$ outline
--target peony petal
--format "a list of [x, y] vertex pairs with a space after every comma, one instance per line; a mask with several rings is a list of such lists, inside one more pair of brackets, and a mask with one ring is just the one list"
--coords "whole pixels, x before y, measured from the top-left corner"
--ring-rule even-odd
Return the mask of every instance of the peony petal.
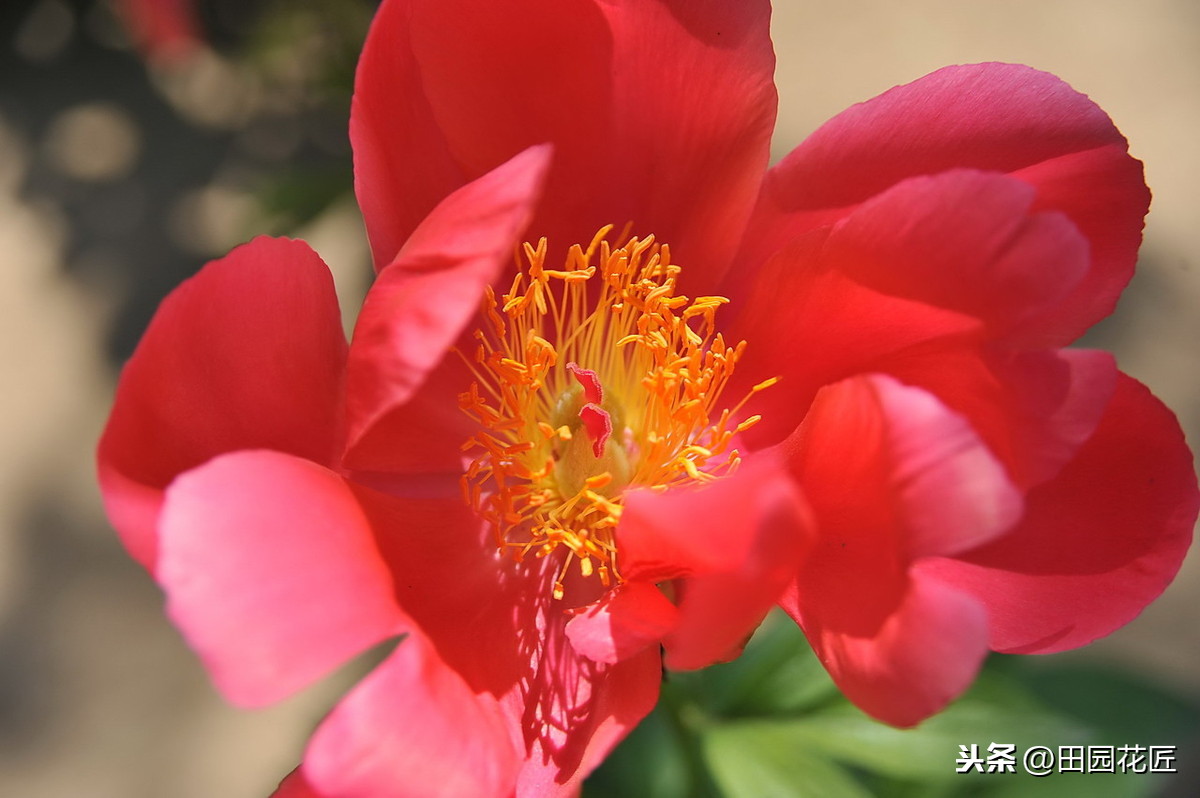
[[524, 741], [525, 755], [517, 794], [571, 795], [585, 775], [654, 707], [661, 673], [661, 657], [652, 647], [610, 666], [591, 661], [577, 653], [564, 634], [572, 603], [551, 599], [551, 588], [561, 565], [559, 557], [529, 558], [520, 564], [498, 553], [491, 531], [457, 495], [457, 485], [453, 495], [445, 498], [396, 497], [360, 487], [354, 489], [376, 532], [380, 547], [392, 571], [398, 600], [436, 648], [439, 659], [462, 677], [474, 693], [499, 696], [513, 737]]
[[1042, 330], [1040, 343], [1046, 346], [1063, 345], [1074, 340], [1096, 322], [1110, 314], [1133, 274], [1142, 237], [1143, 221], [1149, 206], [1150, 194], [1145, 184], [1142, 163], [1128, 155], [1122, 138], [1106, 146], [1049, 160], [1013, 173], [1017, 177], [1036, 186], [1038, 190], [1034, 210], [1056, 210], [1066, 214], [1089, 241], [1092, 267], [1072, 293], [1056, 305], [1046, 309], [1025, 323], [1025, 335], [1032, 343], [1035, 331]]
[[309, 744], [302, 769], [307, 780], [322, 793], [345, 798], [424, 798], [431, 795], [471, 798], [510, 796], [522, 756], [515, 747], [494, 697], [476, 695], [454, 671], [446, 666], [423, 636], [414, 632], [403, 639], [394, 652], [350, 693], [321, 724]]
[[167, 491], [162, 516], [158, 577], [167, 596], [167, 611], [204, 662], [220, 692], [239, 706], [260, 706], [287, 697], [377, 641], [401, 631], [406, 621], [394, 601], [390, 576], [374, 544], [367, 521], [349, 489], [338, 475], [313, 463], [274, 451], [245, 451], [224, 455], [180, 476]]
[[[924, 284], [925, 293], [943, 291], [956, 309], [939, 308], [922, 299], [890, 296], [845, 275], [858, 267], [850, 256], [854, 215], [841, 228], [807, 234], [775, 255], [763, 267], [728, 330], [730, 339], [747, 339], [747, 349], [726, 392], [737, 397], [766, 375], [780, 376], [780, 383], [754, 397], [746, 411], [762, 414], [764, 420], [746, 433], [747, 442], [758, 447], [774, 444], [794, 430], [820, 387], [865, 372], [884, 372], [929, 391], [968, 420], [1023, 488], [1051, 478], [1092, 432], [1111, 393], [1115, 370], [1111, 357], [1098, 351], [1021, 351], [987, 343], [982, 320], [966, 311], [988, 317], [987, 296], [937, 287], [934, 279]], [[903, 286], [885, 286], [904, 294]]]
[[270, 798], [324, 798], [306, 781], [300, 767], [290, 773], [280, 784]]
[[1149, 195], [1143, 183], [1141, 165], [1127, 154], [1127, 143], [1100, 108], [1056, 77], [1019, 65], [991, 63], [948, 67], [851, 108], [830, 120], [770, 171], [753, 220], [744, 262], [759, 262], [799, 233], [835, 222], [863, 202], [908, 178], [962, 168], [1011, 173], [1039, 189], [1033, 209], [1062, 211], [1091, 243], [1091, 270], [1073, 293], [1026, 328], [1028, 337], [1041, 330], [1040, 345], [1066, 344], [1110, 310], [1132, 273]]
[[655, 707], [662, 675], [662, 659], [657, 649], [650, 648], [608, 667], [577, 656], [561, 631], [562, 626], [555, 626], [549, 636], [550, 643], [541, 654], [546, 659], [529, 685], [529, 695], [509, 702], [509, 716], [522, 720], [528, 755], [518, 779], [516, 794], [557, 798], [578, 797], [583, 780], [602, 762], [611, 750]]
[[957, 169], [937, 176], [908, 179], [863, 204], [834, 228], [822, 254], [822, 263], [877, 291], [971, 315], [984, 321], [988, 338], [1020, 342], [1023, 321], [1037, 311], [1058, 303], [1079, 284], [1088, 267], [1088, 243], [1063, 214], [1030, 211], [1036, 193], [1032, 187], [1012, 177]]
[[[350, 135], [355, 155], [356, 188], [378, 269], [387, 265], [416, 226], [446, 195], [533, 145], [551, 141], [556, 147], [554, 184], [562, 184], [567, 174], [586, 174], [589, 164], [599, 172], [608, 125], [606, 119], [611, 93], [608, 70], [612, 41], [593, 0], [516, 0], [502, 4], [453, 0], [388, 0], [382, 4], [371, 27], [357, 71]], [[587, 201], [589, 185], [573, 193], [556, 193], [555, 203], [567, 201], [572, 209]], [[595, 221], [583, 242], [604, 222]], [[549, 232], [538, 225], [537, 235]]]
[[688, 293], [710, 293], [729, 266], [758, 193], [769, 158], [769, 145], [775, 121], [777, 96], [773, 80], [775, 61], [769, 35], [770, 4], [764, 0], [668, 0], [654, 3], [598, 3], [611, 26], [613, 38], [613, 75], [611, 175], [585, 175], [603, 195], [602, 221], [633, 223], [636, 232], [651, 233], [670, 245], [673, 256], [686, 268], [681, 278]]
[[486, 287], [493, 282], [509, 262], [519, 234], [525, 228], [545, 174], [550, 152], [546, 146], [532, 148], [447, 197], [421, 224], [369, 292], [354, 331], [347, 370], [347, 405], [350, 448], [357, 444], [384, 415], [408, 401], [478, 312]]
[[[980, 603], [967, 594], [926, 576], [919, 562], [914, 568], [895, 608], [870, 632], [849, 633], [834, 627], [826, 627], [819, 615], [804, 615], [805, 633], [823, 664], [845, 696], [869, 715], [894, 726], [910, 727], [941, 710], [972, 683], [987, 653], [987, 616]], [[784, 607], [794, 604], [790, 598], [784, 601]]]
[[795, 573], [808, 542], [808, 516], [792, 482], [783, 471], [777, 454], [765, 451], [744, 462], [734, 475], [718, 480], [701, 490], [629, 491], [617, 532], [621, 573], [627, 580], [656, 581], [683, 577], [678, 625], [665, 641], [667, 666], [678, 669], [695, 669], [722, 659], [753, 631]]
[[1084, 645], [1129, 622], [1172, 581], [1190, 542], [1200, 500], [1191, 458], [1174, 415], [1137, 382], [1121, 374], [1115, 394], [1095, 434], [1056, 479], [1029, 492], [1024, 520], [1011, 534], [953, 560], [936, 560], [929, 565], [931, 574], [978, 598], [988, 609], [992, 649], [1012, 653], [1050, 653]]
[[780, 382], [755, 396], [746, 411], [762, 415], [762, 421], [746, 433], [746, 441], [756, 449], [775, 444], [791, 433], [804, 417], [816, 392], [823, 386], [863, 372], [883, 370], [886, 363], [959, 347], [978, 339], [982, 322], [965, 314], [898, 297], [892, 297], [866, 287], [824, 264], [824, 248], [830, 234], [827, 230], [806, 234], [773, 255], [751, 280], [727, 286], [726, 293], [737, 298], [731, 308], [736, 314], [727, 329], [727, 340], [746, 340], [748, 345], [725, 394], [732, 397], [742, 397], [756, 383], [770, 376], [780, 376]]
[[248, 448], [274, 449], [325, 464], [334, 463], [346, 346], [331, 276], [321, 259], [303, 242], [259, 237], [204, 268], [165, 299], [121, 377], [112, 414], [99, 445], [98, 458], [101, 486], [110, 516], [134, 558], [151, 570], [156, 560], [155, 524], [164, 487], [176, 476], [224, 452]]
[[975, 430], [1007, 468], [1014, 481], [1023, 488], [1039, 484], [1054, 476], [1094, 431], [1111, 396], [1118, 372], [1111, 354], [1094, 350], [1008, 352], [961, 346], [890, 359], [879, 365], [897, 378], [930, 391], [953, 410], [967, 417]]
[[986, 617], [970, 596], [919, 576], [912, 569], [924, 556], [962, 551], [1005, 532], [1020, 515], [1021, 498], [1002, 468], [966, 422], [927, 393], [879, 374], [847, 380], [822, 390], [802, 424], [783, 446], [793, 477], [802, 485], [816, 517], [818, 542], [802, 565], [782, 605], [804, 629], [815, 650], [846, 694], [868, 713], [896, 725], [911, 725], [941, 708], [970, 682], [986, 650]]
[[597, 602], [582, 608], [566, 625], [565, 633], [574, 650], [593, 661], [612, 664], [645, 650], [648, 646], [657, 644], [676, 624], [678, 613], [674, 605], [653, 585], [641, 582], [628, 582], [609, 591]]
[[[700, 273], [724, 267], [741, 232], [765, 168], [776, 102], [772, 80], [773, 58], [768, 35], [769, 5], [765, 0], [618, 4], [588, 0], [519, 0], [498, 4], [469, 0], [390, 0], [384, 3], [369, 34], [357, 77], [351, 131], [355, 152], [357, 189], [378, 266], [386, 264], [426, 212], [453, 188], [481, 175], [531, 145], [550, 142], [556, 150], [546, 199], [533, 225], [534, 236], [549, 235], [553, 252], [564, 252], [571, 243], [585, 244], [602, 225], [633, 223], [635, 231], [665, 239]], [[672, 54], [669, 64], [659, 57], [664, 50]]]

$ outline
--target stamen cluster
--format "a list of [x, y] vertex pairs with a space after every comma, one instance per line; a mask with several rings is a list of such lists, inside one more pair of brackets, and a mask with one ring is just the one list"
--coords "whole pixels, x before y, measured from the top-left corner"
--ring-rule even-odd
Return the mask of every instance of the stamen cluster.
[[631, 486], [660, 491], [715, 479], [734, 470], [741, 459], [733, 439], [760, 419], [755, 415], [735, 423], [735, 416], [748, 397], [776, 380], [761, 382], [737, 406], [716, 412], [715, 404], [746, 347], [744, 341], [730, 347], [715, 329], [715, 311], [729, 300], [719, 296], [686, 297], [676, 293], [681, 267], [671, 263], [668, 245], [634, 237], [616, 248], [607, 241], [612, 226], [600, 229], [586, 249], [572, 245], [563, 270], [546, 269], [547, 240], [524, 244], [518, 256], [519, 269], [508, 291], [498, 299], [489, 287], [483, 302], [484, 327], [476, 331], [477, 351], [465, 358], [477, 379], [459, 398], [459, 406], [482, 427], [462, 447], [475, 455], [462, 479], [464, 498], [493, 528], [497, 546], [520, 560], [531, 553], [542, 558], [562, 546], [568, 550], [553, 592], [562, 598], [562, 579], [575, 559], [583, 576], [597, 575], [605, 587], [620, 581], [614, 532], [622, 511], [622, 491]]

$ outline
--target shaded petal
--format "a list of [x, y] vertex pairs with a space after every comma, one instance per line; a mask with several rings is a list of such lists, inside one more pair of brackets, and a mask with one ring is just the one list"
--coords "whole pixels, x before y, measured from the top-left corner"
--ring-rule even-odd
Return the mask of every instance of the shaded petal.
[[1074, 340], [1098, 320], [1110, 314], [1133, 274], [1151, 194], [1145, 184], [1142, 164], [1127, 153], [1122, 139], [1104, 147], [1063, 156], [1014, 172], [1014, 176], [1035, 185], [1038, 190], [1034, 210], [1055, 210], [1065, 213], [1089, 241], [1092, 266], [1072, 293], [1055, 305], [1043, 310], [1025, 323], [1025, 335], [1031, 342], [1039, 329], [1042, 345], [1062, 345]]
[[270, 798], [325, 798], [306, 781], [300, 767], [290, 773], [280, 784]]
[[447, 197], [425, 219], [369, 291], [354, 331], [347, 369], [347, 406], [350, 448], [360, 441], [373, 425], [390, 410], [405, 404], [479, 311], [485, 287], [492, 283], [511, 259], [518, 235], [525, 229], [551, 154], [545, 146], [531, 148]]
[[905, 590], [899, 597], [896, 605], [869, 634], [848, 634], [834, 627], [826, 627], [820, 615], [804, 616], [804, 631], [821, 661], [846, 697], [869, 715], [894, 726], [910, 727], [941, 710], [971, 685], [987, 653], [987, 615], [980, 603], [969, 595], [924, 575], [919, 562], [910, 574]]
[[1059, 302], [1078, 285], [1088, 267], [1088, 243], [1063, 214], [1030, 211], [1036, 192], [1031, 186], [1008, 176], [957, 169], [938, 176], [907, 179], [862, 205], [833, 229], [823, 253], [822, 263], [877, 291], [972, 315], [984, 322], [986, 337], [1020, 343], [1023, 321], [1036, 312]]
[[[463, 0], [390, 0], [384, 3], [370, 31], [357, 76], [351, 130], [356, 162], [356, 186], [379, 267], [387, 263], [420, 219], [448, 192], [532, 145], [550, 141], [556, 148], [547, 196], [533, 226], [535, 235], [550, 236], [552, 251], [564, 252], [571, 243], [586, 243], [603, 224], [632, 222], [639, 233], [655, 232], [700, 272], [723, 267], [740, 234], [765, 168], [776, 100], [772, 79], [774, 61], [768, 35], [769, 5], [765, 0], [731, 3], [714, 0], [636, 4], [573, 0], [517, 0], [502, 4]], [[666, 50], [673, 54], [668, 65], [658, 55]]]
[[869, 198], [910, 177], [963, 168], [1011, 173], [1039, 189], [1034, 210], [1059, 210], [1074, 222], [1091, 243], [1091, 270], [1071, 294], [1027, 325], [1027, 338], [1041, 330], [1041, 345], [1067, 343], [1108, 312], [1132, 273], [1149, 198], [1139, 163], [1128, 155], [1126, 141], [1099, 107], [1052, 75], [1018, 65], [992, 63], [947, 67], [846, 110], [821, 127], [769, 172], [747, 240], [745, 260], [759, 262], [801, 232], [832, 223]]
[[[528, 147], [550, 141], [556, 145], [555, 172], [581, 174], [599, 152], [608, 128], [604, 115], [611, 97], [608, 74], [611, 39], [593, 0], [520, 0], [501, 5], [460, 0], [388, 0], [381, 5], [367, 37], [357, 71], [350, 132], [355, 158], [356, 190], [379, 270], [388, 264], [423, 218], [451, 191], [489, 171]], [[573, 208], [582, 200], [571, 198]]]
[[1068, 350], [1025, 352], [1001, 352], [961, 345], [932, 352], [914, 352], [886, 361], [881, 367], [903, 381], [930, 391], [951, 408], [969, 419], [974, 429], [1006, 467], [1013, 480], [1022, 487], [1037, 485], [1054, 476], [1095, 430], [1111, 396], [1118, 372], [1111, 354], [1096, 350]]
[[354, 488], [375, 529], [379, 545], [391, 569], [398, 600], [436, 648], [438, 658], [462, 677], [473, 692], [499, 696], [511, 734], [525, 752], [518, 794], [569, 795], [612, 747], [654, 707], [661, 675], [661, 658], [653, 648], [610, 666], [592, 661], [574, 651], [565, 634], [573, 590], [569, 587], [566, 601], [552, 600], [551, 591], [561, 565], [560, 557], [530, 558], [520, 564], [498, 553], [491, 531], [459, 497], [453, 481], [453, 492], [443, 498], [396, 497], [359, 487]]
[[1005, 537], [961, 556], [961, 560], [938, 560], [930, 563], [931, 574], [977, 597], [988, 609], [992, 649], [1013, 653], [1050, 653], [1084, 645], [1130, 621], [1171, 582], [1190, 543], [1199, 500], [1191, 456], [1173, 414], [1137, 382], [1121, 374], [1116, 391], [1096, 432], [1054, 480], [1029, 492], [1023, 523]]
[[755, 396], [745, 410], [762, 415], [764, 419], [746, 433], [746, 439], [755, 449], [777, 443], [796, 429], [820, 387], [865, 372], [885, 370], [889, 361], [942, 350], [978, 340], [982, 322], [966, 314], [899, 297], [890, 296], [862, 285], [824, 262], [828, 229], [804, 235], [773, 255], [751, 281], [729, 286], [728, 294], [741, 297], [732, 305], [737, 314], [727, 328], [727, 340], [746, 340], [748, 345], [724, 394], [739, 398], [765, 377], [778, 376], [781, 382]]
[[1003, 469], [963, 418], [947, 409], [928, 393], [881, 375], [853, 378], [821, 390], [804, 422], [783, 446], [792, 475], [802, 485], [816, 517], [818, 539], [781, 604], [804, 629], [818, 655], [847, 695], [869, 714], [897, 725], [911, 725], [940, 709], [971, 681], [986, 651], [986, 616], [971, 597], [919, 575], [912, 568], [924, 556], [962, 551], [1005, 532], [1019, 516], [1022, 500]]
[[251, 448], [274, 449], [325, 464], [333, 464], [340, 433], [338, 419], [346, 346], [331, 275], [321, 259], [303, 242], [281, 239], [257, 238], [204, 268], [164, 300], [120, 378], [113, 410], [98, 448], [98, 466], [107, 510], [134, 558], [152, 570], [156, 559], [155, 523], [163, 490], [175, 476], [227, 451]]
[[686, 267], [682, 277], [685, 292], [710, 293], [731, 261], [762, 182], [776, 116], [777, 96], [773, 79], [775, 60], [769, 36], [770, 3], [765, 0], [669, 0], [654, 3], [602, 2], [598, 3], [613, 29], [613, 103], [610, 112], [615, 140], [610, 146], [612, 175], [587, 175], [604, 193], [601, 221], [633, 223], [636, 230], [670, 244], [672, 255]]
[[743, 462], [736, 473], [698, 490], [629, 491], [617, 531], [621, 573], [627, 580], [654, 581], [682, 578], [678, 625], [665, 641], [667, 666], [678, 669], [699, 668], [723, 658], [749, 635], [775, 603], [798, 567], [808, 541], [809, 518], [792, 481], [788, 478], [776, 453], [767, 451]]
[[596, 662], [615, 663], [658, 643], [676, 624], [678, 613], [674, 605], [653, 585], [641, 582], [628, 582], [609, 591], [597, 602], [583, 608], [566, 625], [566, 636], [576, 651]]
[[[929, 391], [968, 420], [1023, 488], [1050, 479], [1091, 433], [1110, 395], [1116, 371], [1110, 355], [1089, 351], [1025, 351], [987, 343], [984, 323], [1006, 324], [1002, 317], [984, 322], [996, 313], [987, 306], [992, 294], [1002, 306], [1002, 291], [994, 285], [978, 293], [966, 279], [943, 276], [904, 286], [905, 275], [922, 272], [921, 257], [909, 264], [904, 244], [910, 225], [892, 237], [883, 234], [877, 241], [891, 241], [868, 258], [858, 258], [869, 246], [855, 230], [858, 211], [837, 227], [805, 235], [767, 261], [728, 330], [733, 341], [744, 337], [749, 344], [727, 391], [737, 397], [763, 376], [780, 376], [780, 383], [754, 397], [746, 411], [763, 414], [763, 420], [745, 435], [754, 447], [774, 444], [797, 426], [820, 387], [865, 372], [883, 372]], [[847, 273], [861, 272], [883, 285], [867, 286]], [[892, 278], [885, 267], [896, 261], [909, 266]], [[934, 180], [966, 178], [969, 185], [981, 176], [959, 173]], [[992, 177], [1004, 189], [1013, 186], [1008, 178]], [[955, 307], [943, 308], [928, 303], [934, 299]], [[902, 296], [887, 295], [883, 289], [898, 291]], [[955, 267], [941, 260], [951, 275]], [[975, 243], [963, 247], [970, 254]]]
[[511, 795], [522, 755], [515, 747], [494, 697], [476, 695], [461, 678], [438, 658], [433, 648], [419, 633], [410, 633], [393, 653], [340, 702], [317, 730], [309, 744], [303, 767], [305, 778], [320, 791], [341, 798], [421, 798], [432, 795], [468, 798]]
[[157, 575], [167, 597], [167, 611], [207, 667], [218, 689], [229, 701], [241, 706], [259, 706], [287, 697], [371, 645], [402, 630], [405, 621], [393, 598], [390, 576], [375, 546], [366, 518], [340, 476], [318, 465], [289, 455], [267, 451], [245, 451], [224, 455], [179, 477], [168, 490], [160, 524], [161, 546]]
[[555, 619], [554, 625], [547, 628], [547, 643], [541, 655], [542, 659], [528, 684], [529, 695], [509, 694], [509, 716], [521, 719], [528, 755], [518, 779], [517, 794], [565, 798], [578, 795], [583, 780], [602, 762], [611, 750], [655, 707], [662, 675], [662, 660], [658, 650], [652, 647], [612, 665], [602, 665], [578, 656], [562, 633], [561, 619]]

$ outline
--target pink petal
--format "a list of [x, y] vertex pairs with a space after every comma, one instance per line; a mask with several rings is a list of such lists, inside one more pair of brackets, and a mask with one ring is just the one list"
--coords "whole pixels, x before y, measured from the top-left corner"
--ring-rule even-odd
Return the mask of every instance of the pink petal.
[[314, 463], [271, 451], [246, 451], [224, 455], [179, 477], [168, 489], [162, 515], [158, 577], [167, 595], [167, 612], [203, 660], [219, 690], [232, 704], [257, 707], [287, 697], [379, 640], [403, 630], [404, 617], [395, 604], [390, 576], [376, 549], [366, 518], [340, 476]]
[[1171, 582], [1190, 543], [1200, 501], [1190, 455], [1173, 414], [1137, 382], [1121, 374], [1115, 394], [1095, 434], [1054, 480], [1029, 492], [1024, 520], [1013, 533], [956, 559], [931, 562], [930, 573], [979, 599], [988, 608], [991, 648], [1010, 653], [1048, 653], [1082, 646], [1130, 621]]
[[968, 314], [984, 321], [989, 338], [1020, 341], [1023, 321], [1039, 310], [1058, 303], [1078, 285], [1088, 268], [1088, 243], [1063, 214], [1030, 211], [1036, 191], [1016, 178], [960, 169], [937, 176], [907, 179], [867, 202], [834, 227], [823, 252], [823, 263], [878, 291]]
[[486, 288], [510, 262], [519, 234], [524, 230], [543, 180], [550, 153], [545, 146], [526, 151], [449, 196], [425, 219], [371, 288], [356, 325], [347, 366], [347, 405], [350, 447], [358, 443], [378, 420], [410, 399], [478, 312]]
[[1092, 267], [1072, 293], [1055, 306], [1045, 309], [1025, 324], [1027, 337], [1040, 328], [1042, 345], [1061, 345], [1071, 342], [1098, 320], [1108, 316], [1116, 306], [1119, 296], [1132, 277], [1142, 236], [1143, 220], [1150, 202], [1150, 194], [1145, 184], [1142, 164], [1128, 155], [1124, 140], [1119, 139], [1106, 146], [1053, 159], [1015, 172], [1015, 176], [1036, 186], [1038, 190], [1034, 210], [1056, 210], [1065, 213], [1089, 241]]
[[789, 435], [802, 420], [812, 399], [822, 386], [865, 372], [883, 370], [884, 364], [903, 362], [914, 355], [940, 352], [978, 339], [983, 323], [969, 315], [907, 299], [885, 295], [855, 281], [824, 263], [824, 249], [830, 231], [818, 231], [805, 235], [773, 255], [751, 280], [728, 286], [742, 292], [729, 309], [733, 315], [725, 337], [730, 340], [747, 340], [748, 346], [724, 395], [741, 398], [757, 382], [776, 375], [781, 381], [753, 398], [746, 411], [762, 415], [762, 421], [745, 435], [754, 449], [772, 445]]
[[321, 793], [346, 798], [424, 798], [432, 795], [468, 798], [511, 796], [521, 757], [493, 696], [476, 695], [458, 675], [441, 661], [431, 645], [416, 631], [401, 641], [396, 650], [342, 701], [318, 728], [308, 747], [303, 768], [306, 779]]
[[1111, 396], [1117, 373], [1111, 354], [1093, 350], [1003, 352], [966, 346], [899, 358], [881, 364], [882, 368], [905, 382], [928, 390], [955, 411], [967, 417], [994, 454], [1005, 464], [1012, 479], [1023, 488], [1038, 484], [1054, 476], [1094, 431]]
[[524, 741], [525, 753], [517, 794], [569, 795], [612, 747], [654, 707], [661, 673], [661, 659], [654, 648], [632, 655], [614, 665], [598, 664], [576, 652], [564, 632], [574, 605], [551, 599], [551, 588], [561, 564], [557, 557], [529, 558], [520, 564], [497, 553], [491, 531], [458, 496], [455, 490], [444, 498], [404, 498], [359, 488], [354, 489], [375, 530], [380, 547], [391, 569], [398, 600], [436, 648], [439, 658], [461, 676], [473, 692], [499, 696], [512, 736]]
[[981, 605], [969, 595], [926, 576], [918, 562], [894, 608], [872, 628], [852, 631], [825, 626], [820, 615], [803, 615], [805, 633], [821, 661], [846, 697], [869, 715], [894, 726], [911, 727], [945, 707], [972, 683], [987, 653], [987, 616]]
[[816, 516], [818, 542], [797, 573], [793, 589], [781, 603], [805, 630], [817, 653], [846, 694], [868, 713], [897, 725], [910, 725], [940, 709], [970, 682], [986, 650], [986, 617], [970, 597], [920, 576], [912, 568], [923, 556], [964, 550], [1005, 532], [1019, 516], [1022, 500], [999, 464], [965, 421], [925, 392], [876, 375], [848, 380], [822, 390], [803, 423], [784, 445], [792, 474], [804, 490]]
[[557, 798], [578, 796], [583, 781], [652, 709], [657, 701], [662, 674], [662, 658], [652, 647], [610, 666], [594, 663], [576, 654], [557, 625], [549, 629], [548, 644], [541, 651], [542, 662], [530, 681], [528, 696], [509, 696], [509, 716], [522, 718], [528, 755], [519, 776], [516, 794]]
[[[768, 35], [769, 5], [763, 0], [613, 4], [582, 0], [520, 0], [499, 4], [468, 0], [390, 0], [384, 3], [369, 34], [357, 77], [351, 131], [355, 151], [357, 190], [379, 267], [387, 263], [419, 220], [446, 194], [530, 146], [550, 141], [556, 149], [547, 196], [532, 228], [534, 235], [548, 235], [553, 251], [564, 252], [571, 243], [586, 243], [601, 225], [633, 223], [636, 233], [655, 233], [700, 273], [723, 268], [740, 234], [765, 168], [774, 116], [773, 58]], [[657, 56], [666, 50], [672, 54], [669, 64]]]
[[332, 465], [338, 440], [338, 416], [346, 347], [331, 276], [320, 258], [303, 242], [259, 237], [204, 268], [164, 300], [121, 377], [112, 414], [99, 445], [98, 462], [105, 504], [131, 555], [151, 570], [156, 560], [155, 524], [164, 487], [176, 476], [224, 452], [249, 448], [273, 449]]
[[1149, 195], [1142, 180], [1141, 165], [1127, 154], [1127, 143], [1100, 108], [1057, 78], [1024, 66], [993, 63], [948, 67], [851, 108], [830, 120], [770, 171], [752, 226], [750, 245], [758, 260], [801, 232], [837, 221], [856, 205], [908, 178], [962, 168], [1011, 173], [1039, 188], [1034, 210], [1057, 210], [1065, 213], [1091, 242], [1091, 270], [1071, 295], [1029, 324], [1026, 335], [1042, 330], [1041, 345], [1067, 343], [1109, 311], [1131, 275]]
[[621, 573], [627, 580], [652, 581], [687, 577], [681, 588], [678, 625], [666, 641], [668, 667], [680, 669], [699, 668], [723, 658], [754, 630], [796, 571], [808, 541], [808, 515], [776, 454], [766, 451], [744, 462], [735, 474], [698, 490], [629, 491], [617, 532]]
[[653, 585], [640, 582], [628, 582], [607, 592], [599, 601], [584, 608], [567, 623], [565, 633], [575, 651], [594, 661], [611, 664], [632, 656], [659, 642], [675, 625], [678, 613], [674, 605]]
[[[732, 339], [745, 338], [749, 344], [727, 393], [738, 397], [764, 376], [781, 376], [781, 382], [753, 398], [746, 411], [762, 414], [763, 420], [746, 435], [749, 444], [760, 447], [778, 442], [796, 427], [820, 387], [865, 372], [882, 372], [929, 391], [968, 420], [1023, 488], [1052, 477], [1092, 432], [1110, 393], [1116, 370], [1110, 357], [1097, 351], [1026, 352], [990, 344], [984, 339], [985, 322], [967, 311], [988, 317], [987, 296], [973, 294], [969, 286], [944, 279], [940, 281], [963, 288], [938, 287], [939, 280], [914, 281], [914, 289], [941, 296], [952, 309], [927, 304], [930, 297], [915, 299], [881, 293], [882, 287], [867, 287], [845, 274], [860, 267], [847, 255], [854, 249], [853, 214], [842, 227], [808, 234], [775, 255], [762, 268], [727, 331]], [[885, 287], [903, 294], [911, 292], [899, 284]], [[879, 260], [877, 276], [888, 282]], [[906, 275], [923, 267], [910, 264]]]

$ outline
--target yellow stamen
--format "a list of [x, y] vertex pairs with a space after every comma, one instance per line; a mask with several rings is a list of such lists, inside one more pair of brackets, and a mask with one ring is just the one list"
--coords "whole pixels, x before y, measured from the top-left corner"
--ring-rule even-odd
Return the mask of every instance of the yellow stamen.
[[[547, 239], [520, 247], [517, 260], [525, 262], [502, 297], [487, 289], [483, 302], [484, 327], [476, 332], [477, 350], [464, 360], [478, 379], [459, 398], [459, 407], [482, 427], [462, 448], [476, 453], [461, 481], [464, 499], [491, 525], [498, 547], [519, 561], [530, 554], [543, 558], [563, 546], [567, 551], [551, 593], [561, 600], [569, 565], [577, 558], [581, 577], [598, 576], [603, 587], [621, 583], [614, 532], [622, 512], [622, 491], [636, 486], [658, 491], [707, 482], [733, 472], [741, 459], [732, 442], [761, 417], [735, 418], [746, 401], [775, 382], [774, 378], [755, 385], [733, 409], [718, 410], [717, 402], [745, 348], [745, 341], [730, 346], [716, 330], [715, 312], [729, 300], [719, 296], [687, 297], [676, 293], [680, 267], [671, 263], [669, 247], [650, 238], [630, 238], [620, 247], [609, 243], [610, 226], [601, 229], [586, 248], [571, 246], [562, 269], [547, 269]], [[599, 381], [603, 398], [588, 402], [580, 373]]]

